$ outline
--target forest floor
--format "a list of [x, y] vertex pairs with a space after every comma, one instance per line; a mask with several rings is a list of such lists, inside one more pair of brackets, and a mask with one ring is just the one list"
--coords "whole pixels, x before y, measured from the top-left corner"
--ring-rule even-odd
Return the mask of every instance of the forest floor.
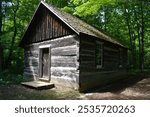
[[122, 100], [134, 99], [132, 100], [141, 99], [150, 99], [150, 76], [148, 75], [137, 74], [133, 75], [127, 75], [125, 79], [117, 82], [112, 83], [112, 84], [98, 90], [93, 91], [86, 93], [80, 93], [77, 91], [73, 90], [69, 88], [65, 88], [60, 86], [52, 89], [42, 90], [38, 90], [27, 88], [21, 85], [1, 85], [0, 88], [0, 99], [3, 100], [46, 100], [56, 100], [54, 99], [66, 100], [70, 99], [72, 100], [76, 99], [80, 100], [89, 100], [93, 99], [96, 100], [101, 99], [99, 100], [108, 99], [113, 99]]

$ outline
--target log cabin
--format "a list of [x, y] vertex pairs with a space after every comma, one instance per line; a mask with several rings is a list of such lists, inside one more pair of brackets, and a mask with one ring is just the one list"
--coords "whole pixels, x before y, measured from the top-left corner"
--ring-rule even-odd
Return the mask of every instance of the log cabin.
[[110, 83], [118, 79], [118, 76], [126, 71], [127, 65], [127, 48], [115, 39], [100, 31], [76, 17], [42, 1], [41, 1], [30, 22], [24, 34], [20, 43], [20, 47], [24, 48], [24, 71], [23, 75], [25, 79], [38, 81], [39, 80], [45, 82], [51, 82], [55, 84], [55, 86], [60, 85], [64, 86], [71, 87], [80, 91], [84, 91], [98, 87], [100, 87]]

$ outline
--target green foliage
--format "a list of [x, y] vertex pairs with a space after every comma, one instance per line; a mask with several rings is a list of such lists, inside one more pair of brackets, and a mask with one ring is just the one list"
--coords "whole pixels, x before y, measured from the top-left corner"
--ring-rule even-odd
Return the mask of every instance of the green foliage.
[[60, 0], [47, 0], [46, 2], [50, 4], [54, 5], [60, 8], [64, 8], [63, 7], [68, 5], [69, 0], [62, 0], [64, 1]]
[[79, 5], [74, 9], [76, 9], [75, 13], [74, 14], [79, 16], [82, 17], [86, 17], [90, 15], [93, 15], [98, 14], [99, 9], [106, 4], [114, 4], [115, 0], [88, 0], [83, 2], [84, 1], [81, 0], [79, 1], [83, 1], [78, 3], [81, 3], [79, 4], [80, 5], [76, 4], [74, 5]]
[[5, 71], [1, 73], [0, 74], [0, 85], [5, 85], [16, 84], [20, 84], [23, 80], [23, 79], [22, 75], [18, 74], [10, 73], [9, 71]]
[[33, 14], [39, 3], [39, 1], [35, 0], [8, 0], [7, 2], [5, 1], [2, 2], [3, 7], [0, 10], [3, 11], [2, 20], [2, 25], [0, 37], [0, 41], [4, 51], [3, 55], [4, 55], [3, 61], [4, 63], [4, 68], [2, 69], [9, 69], [13, 67], [22, 66], [23, 66], [23, 51], [20, 47], [19, 49], [19, 44], [22, 36]]

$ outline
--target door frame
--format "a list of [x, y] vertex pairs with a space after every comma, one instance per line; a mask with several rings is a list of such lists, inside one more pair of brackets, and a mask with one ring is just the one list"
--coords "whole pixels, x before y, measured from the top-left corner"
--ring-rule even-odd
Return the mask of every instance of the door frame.
[[[46, 81], [50, 81], [51, 79], [51, 45], [50, 44], [48, 45], [43, 45], [39, 46], [39, 79], [45, 80]], [[48, 63], [48, 79], [42, 79], [43, 72], [42, 74], [43, 71], [42, 68], [42, 58], [43, 56], [42, 52], [43, 54], [42, 50], [46, 48], [50, 49], [49, 50]]]

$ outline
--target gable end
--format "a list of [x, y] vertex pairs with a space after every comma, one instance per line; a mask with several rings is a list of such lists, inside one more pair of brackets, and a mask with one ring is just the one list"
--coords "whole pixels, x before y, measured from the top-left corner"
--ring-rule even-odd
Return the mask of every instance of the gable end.
[[68, 35], [75, 34], [75, 32], [63, 22], [52, 12], [47, 9], [44, 5], [40, 4], [39, 7], [35, 13], [35, 14], [28, 27], [24, 35], [20, 44], [21, 47], [25, 47], [23, 46], [33, 43], [35, 43], [39, 42], [56, 38], [61, 37]]

